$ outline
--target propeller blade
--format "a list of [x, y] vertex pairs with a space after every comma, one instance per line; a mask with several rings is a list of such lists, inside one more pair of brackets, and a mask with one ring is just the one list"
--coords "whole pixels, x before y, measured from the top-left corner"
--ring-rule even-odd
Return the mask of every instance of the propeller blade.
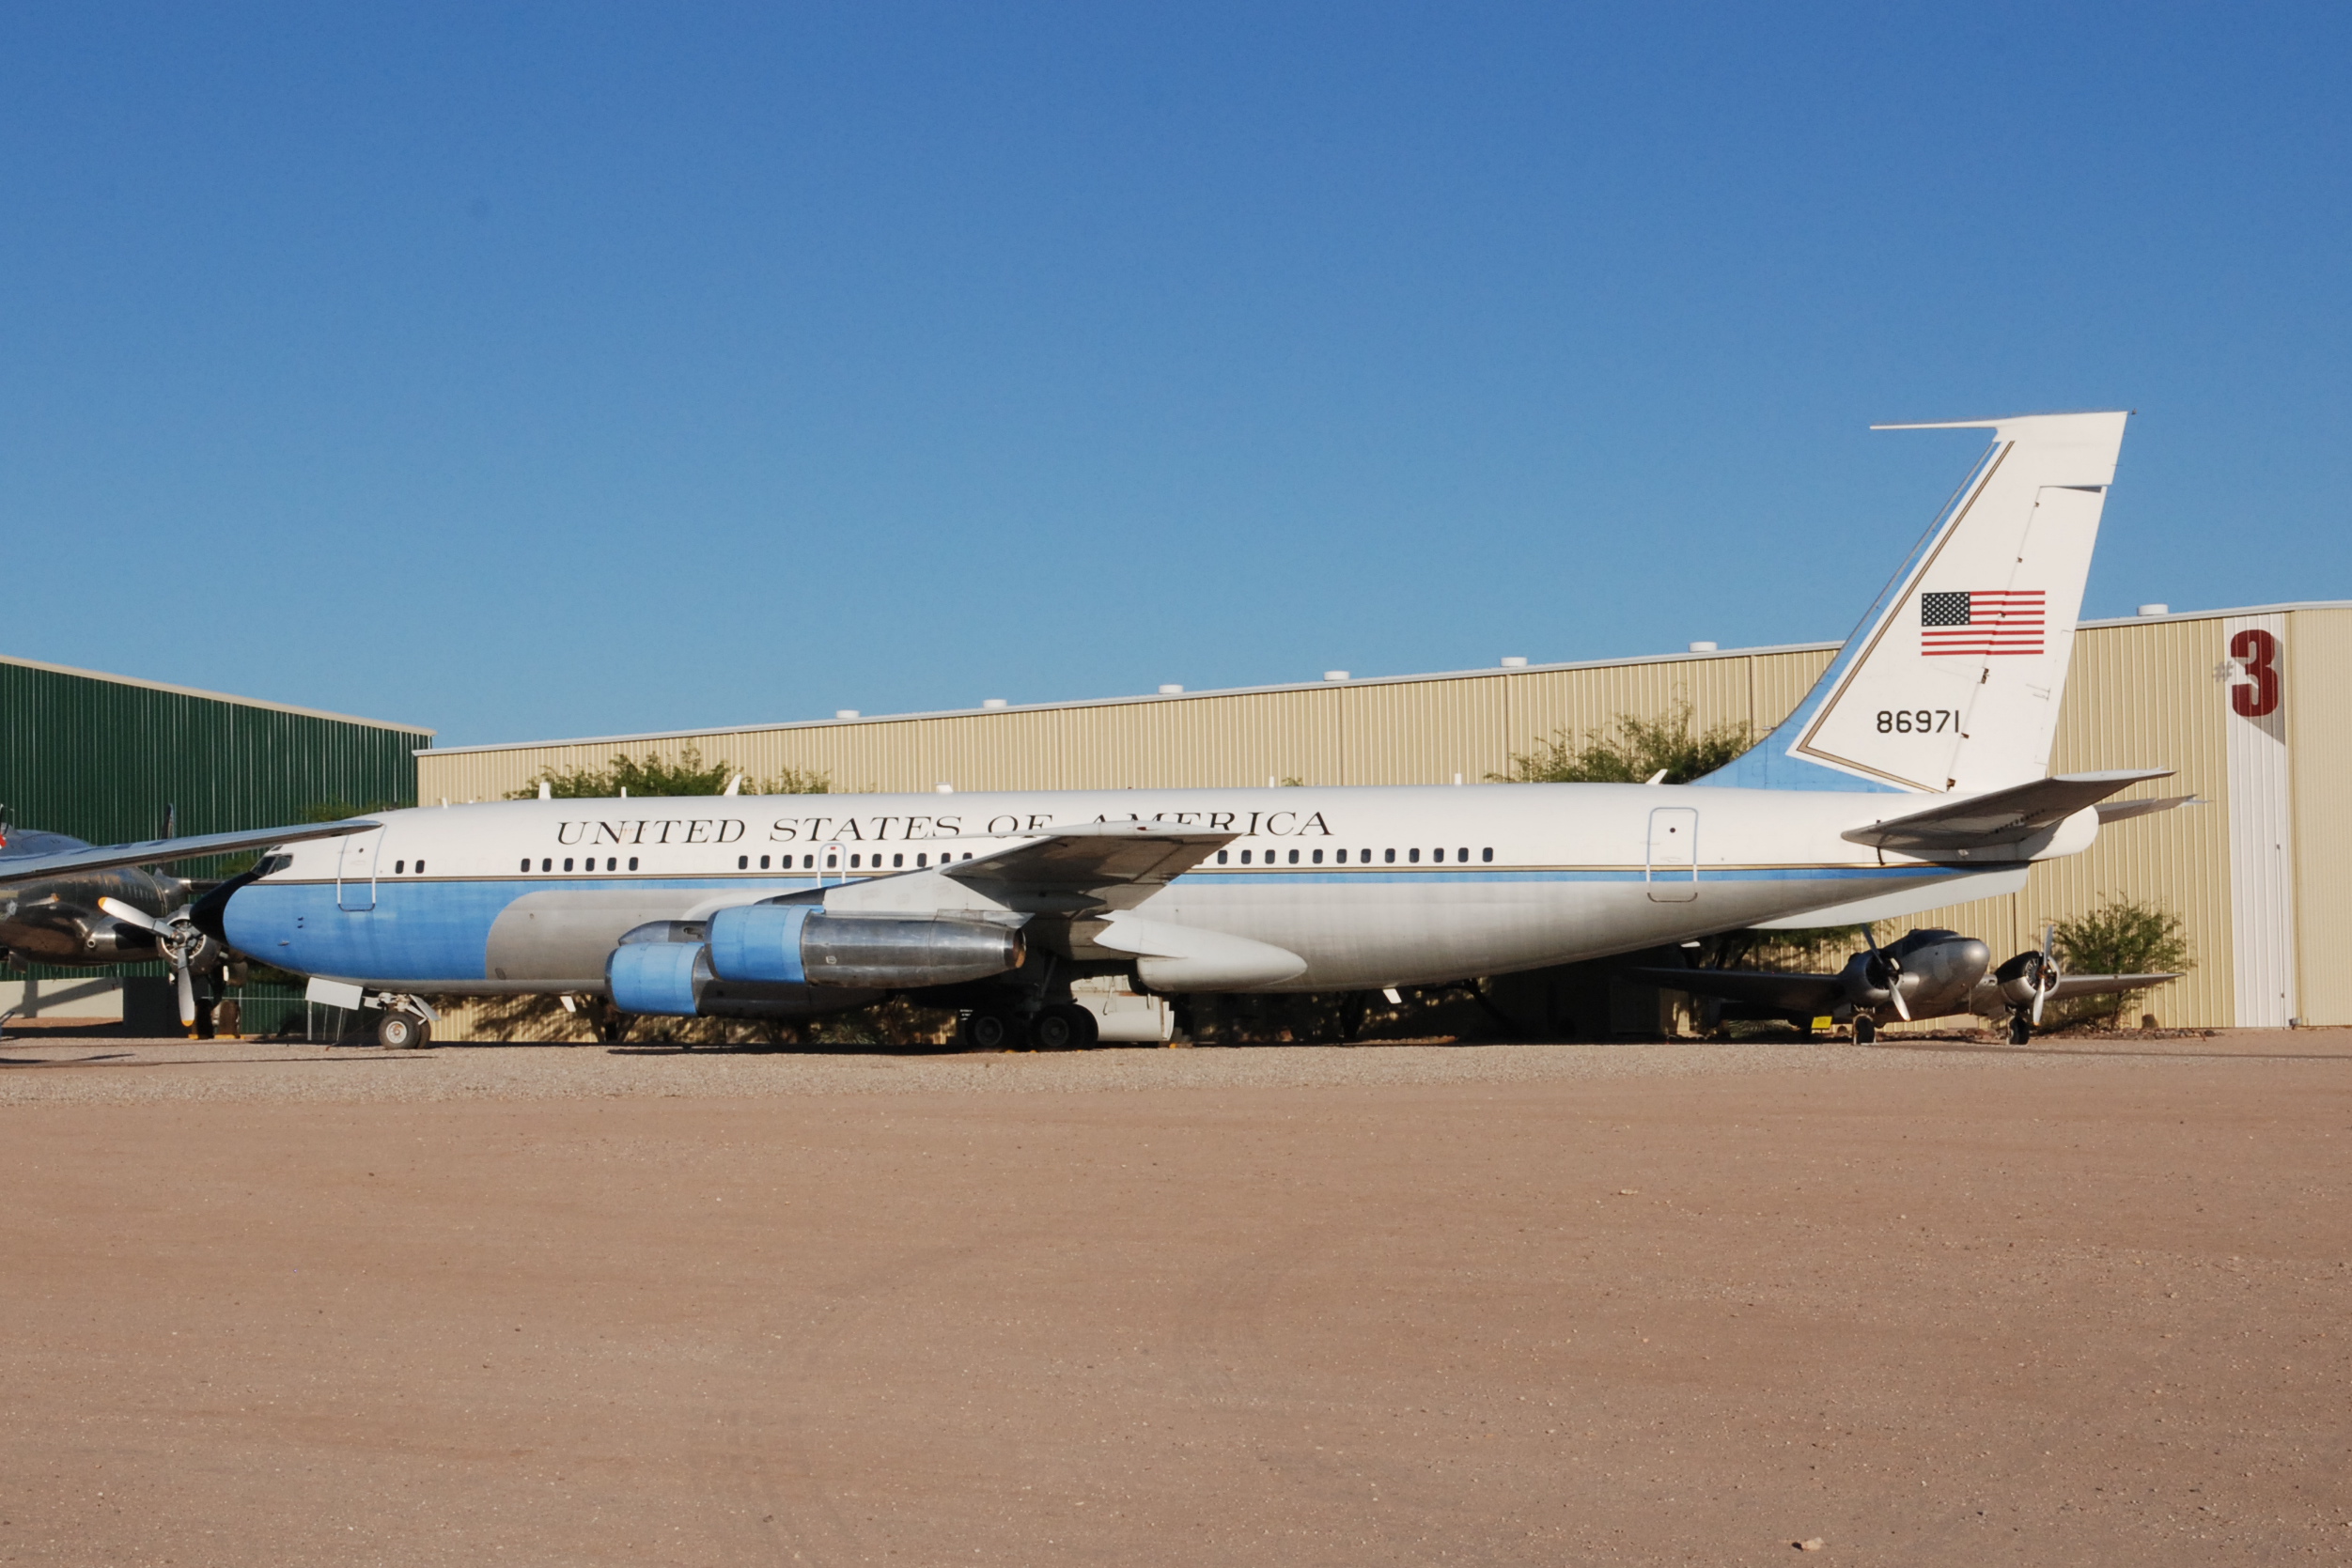
[[2055, 923], [2047, 923], [2040, 962], [2034, 975], [2034, 993], [2031, 1009], [2031, 1023], [2036, 1027], [2041, 1026], [2048, 999], [2055, 989], [2061, 977], [2061, 967], [2054, 955]]
[[159, 935], [164, 932], [164, 923], [138, 908], [122, 901], [108, 897], [101, 897], [99, 902], [101, 911], [121, 922]]
[[1899, 962], [1882, 953], [1876, 941], [1873, 925], [1865, 922], [1861, 927], [1875, 968], [1882, 975], [1893, 1007], [1899, 1017], [1905, 1021], [1911, 1021], [1911, 1014], [1900, 988], [1903, 971]]
[[179, 1017], [183, 1028], [193, 1028], [196, 1019], [195, 996], [191, 970], [183, 959], [175, 964]]

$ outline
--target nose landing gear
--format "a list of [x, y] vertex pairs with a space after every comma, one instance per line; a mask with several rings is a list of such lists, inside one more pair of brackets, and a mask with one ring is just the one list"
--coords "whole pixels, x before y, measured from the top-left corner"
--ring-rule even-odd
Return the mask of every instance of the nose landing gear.
[[436, 1017], [429, 1006], [417, 998], [402, 995], [384, 995], [376, 1000], [384, 1009], [379, 1018], [375, 1032], [378, 1047], [389, 1050], [424, 1048], [429, 1042], [431, 1026]]

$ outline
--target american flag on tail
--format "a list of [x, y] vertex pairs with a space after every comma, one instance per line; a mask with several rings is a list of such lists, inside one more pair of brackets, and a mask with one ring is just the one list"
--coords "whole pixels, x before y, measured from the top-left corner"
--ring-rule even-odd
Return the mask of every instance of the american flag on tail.
[[2045, 590], [1981, 590], [1925, 592], [1920, 596], [1921, 652], [1927, 656], [1967, 656], [2039, 655], [2045, 652]]

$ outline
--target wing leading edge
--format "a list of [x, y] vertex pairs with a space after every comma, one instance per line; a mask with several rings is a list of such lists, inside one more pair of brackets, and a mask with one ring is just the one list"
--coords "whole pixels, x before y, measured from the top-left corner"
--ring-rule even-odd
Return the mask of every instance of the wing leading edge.
[[376, 829], [382, 824], [369, 819], [347, 819], [335, 822], [194, 836], [86, 848], [51, 854], [0, 858], [0, 885], [86, 871], [165, 862], [270, 847], [289, 843], [342, 836]]

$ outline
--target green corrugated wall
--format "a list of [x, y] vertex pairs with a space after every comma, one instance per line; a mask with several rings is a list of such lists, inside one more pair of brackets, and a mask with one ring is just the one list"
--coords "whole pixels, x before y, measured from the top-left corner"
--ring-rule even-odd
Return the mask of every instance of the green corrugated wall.
[[99, 844], [157, 837], [166, 806], [177, 804], [179, 833], [196, 834], [296, 822], [314, 805], [339, 800], [358, 804], [415, 804], [417, 771], [413, 752], [431, 743], [431, 732], [336, 719], [0, 660], [0, 796], [17, 826], [72, 834]]
[[[299, 712], [0, 659], [0, 799], [16, 827], [72, 834], [99, 845], [158, 837], [167, 806], [177, 806], [177, 830], [183, 835], [296, 823], [317, 806], [342, 800], [355, 806], [415, 804], [417, 783], [414, 750], [431, 745], [431, 732]], [[70, 972], [145, 974], [161, 970], [142, 965]], [[186, 876], [217, 871], [217, 865], [188, 863], [174, 868]]]

